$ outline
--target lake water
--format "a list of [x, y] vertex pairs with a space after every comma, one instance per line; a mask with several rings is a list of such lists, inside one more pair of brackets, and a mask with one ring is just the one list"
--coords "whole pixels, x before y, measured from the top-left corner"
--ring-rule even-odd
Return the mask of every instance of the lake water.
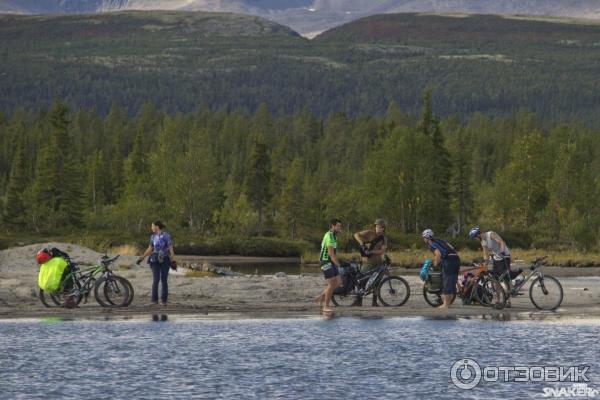
[[289, 275], [298, 275], [303, 273], [313, 274], [320, 273], [320, 268], [317, 266], [304, 266], [297, 262], [289, 263], [283, 263], [279, 262], [277, 263], [248, 263], [224, 264], [216, 263], [216, 265], [229, 268], [233, 271], [243, 274], [258, 275], [272, 275], [278, 272], [284, 272]]
[[475, 389], [465, 390], [455, 387], [450, 377], [452, 365], [464, 357], [477, 362], [483, 370], [486, 366], [589, 366], [587, 389], [600, 389], [599, 321], [590, 320], [561, 322], [517, 321], [489, 321], [468, 319], [438, 320], [415, 318], [363, 319], [357, 318], [251, 319], [202, 319], [173, 315], [149, 315], [146, 319], [89, 321], [35, 320], [0, 321], [0, 398], [5, 399], [171, 399], [175, 398], [224, 399], [330, 399], [543, 398], [545, 388], [570, 388], [572, 384], [497, 382], [482, 381]]

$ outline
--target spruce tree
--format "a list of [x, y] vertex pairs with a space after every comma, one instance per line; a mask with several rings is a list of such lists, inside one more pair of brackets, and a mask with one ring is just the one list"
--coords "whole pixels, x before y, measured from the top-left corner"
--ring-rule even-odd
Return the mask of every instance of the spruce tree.
[[429, 159], [429, 171], [432, 175], [431, 185], [428, 200], [432, 200], [431, 205], [428, 209], [426, 223], [437, 230], [445, 230], [448, 226], [451, 220], [450, 207], [450, 190], [452, 165], [449, 154], [444, 143], [444, 137], [441, 131], [440, 125], [438, 120], [434, 118], [431, 103], [431, 91], [426, 91], [424, 95], [421, 119], [417, 127], [417, 131], [430, 138], [433, 148], [432, 154], [423, 154], [422, 156]]
[[271, 162], [267, 146], [264, 142], [262, 135], [258, 134], [254, 136], [251, 147], [249, 162], [246, 171], [245, 188], [245, 192], [250, 202], [254, 207], [258, 215], [257, 228], [257, 232], [262, 232], [263, 227], [264, 215], [265, 210], [271, 198], [270, 186], [272, 173], [271, 172]]
[[287, 170], [287, 178], [283, 188], [280, 200], [281, 204], [282, 226], [287, 228], [292, 240], [296, 240], [296, 235], [303, 216], [304, 202], [303, 183], [304, 179], [302, 162], [299, 158], [295, 158], [292, 162]]
[[11, 225], [17, 225], [21, 223], [25, 220], [25, 206], [23, 196], [28, 184], [28, 173], [27, 156], [25, 152], [25, 137], [23, 132], [18, 141], [11, 167], [9, 179], [6, 192], [6, 200], [3, 218], [5, 222]]

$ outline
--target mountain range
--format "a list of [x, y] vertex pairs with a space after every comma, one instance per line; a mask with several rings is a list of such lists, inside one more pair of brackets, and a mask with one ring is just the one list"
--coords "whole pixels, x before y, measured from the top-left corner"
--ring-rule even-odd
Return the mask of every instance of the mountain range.
[[166, 11], [125, 11], [80, 15], [0, 15], [0, 114], [19, 108], [36, 109], [47, 106], [58, 95], [75, 107], [91, 108], [105, 114], [115, 102], [134, 112], [146, 101], [170, 112], [185, 112], [201, 107], [236, 109], [251, 111], [264, 104], [274, 111], [292, 113], [307, 109], [319, 116], [342, 112], [352, 115], [382, 115], [392, 102], [414, 115], [420, 108], [423, 90], [431, 90], [437, 116], [467, 116], [477, 112], [497, 116], [511, 115], [521, 110], [531, 110], [547, 121], [578, 118], [594, 123], [600, 122], [600, 23], [591, 21], [488, 15], [448, 16], [419, 13], [383, 14], [367, 17], [329, 30], [309, 41], [288, 27], [259, 17], [229, 13]]
[[307, 37], [312, 37], [323, 31], [363, 17], [377, 14], [414, 12], [437, 13], [502, 14], [565, 17], [572, 18], [600, 19], [600, 6], [598, 0], [413, 0], [231, 0], [0, 0], [0, 13], [35, 14], [74, 13], [90, 13], [132, 10], [168, 10], [191, 11], [230, 12], [259, 16], [282, 24]]

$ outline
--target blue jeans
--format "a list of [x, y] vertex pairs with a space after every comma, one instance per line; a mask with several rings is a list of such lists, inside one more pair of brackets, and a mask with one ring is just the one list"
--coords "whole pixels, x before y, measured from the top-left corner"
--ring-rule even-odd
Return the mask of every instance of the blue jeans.
[[152, 290], [151, 299], [154, 303], [158, 301], [158, 286], [160, 281], [162, 281], [162, 285], [161, 298], [162, 302], [167, 302], [168, 292], [168, 278], [170, 266], [170, 261], [167, 260], [162, 263], [150, 263], [153, 275]]

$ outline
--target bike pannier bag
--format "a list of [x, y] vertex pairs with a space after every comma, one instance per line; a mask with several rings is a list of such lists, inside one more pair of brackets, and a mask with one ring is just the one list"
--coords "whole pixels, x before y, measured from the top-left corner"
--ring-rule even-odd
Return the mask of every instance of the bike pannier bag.
[[41, 265], [38, 278], [38, 284], [41, 289], [45, 291], [50, 292], [60, 289], [63, 274], [68, 265], [67, 261], [61, 257], [55, 257]]

